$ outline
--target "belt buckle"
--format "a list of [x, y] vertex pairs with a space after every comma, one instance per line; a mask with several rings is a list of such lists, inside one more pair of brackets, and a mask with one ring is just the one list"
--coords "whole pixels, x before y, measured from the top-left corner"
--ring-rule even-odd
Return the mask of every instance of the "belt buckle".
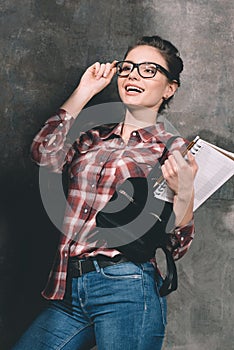
[[82, 261], [80, 260], [78, 260], [78, 267], [79, 275], [82, 276], [83, 275], [82, 266]]

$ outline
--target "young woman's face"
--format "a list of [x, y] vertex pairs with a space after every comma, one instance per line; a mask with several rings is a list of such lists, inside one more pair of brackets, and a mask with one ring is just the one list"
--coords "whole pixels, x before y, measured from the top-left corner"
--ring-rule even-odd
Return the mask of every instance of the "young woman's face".
[[[132, 72], [126, 77], [118, 77], [118, 89], [120, 97], [123, 103], [128, 105], [132, 105], [145, 107], [157, 111], [163, 101], [163, 97], [167, 98], [174, 94], [177, 87], [175, 83], [169, 82], [166, 76], [158, 70], [156, 74], [153, 78], [142, 78], [135, 67]], [[168, 70], [168, 68], [165, 60], [158, 50], [153, 47], [145, 45], [140, 45], [130, 51], [124, 59], [136, 63], [151, 62], [156, 63]]]

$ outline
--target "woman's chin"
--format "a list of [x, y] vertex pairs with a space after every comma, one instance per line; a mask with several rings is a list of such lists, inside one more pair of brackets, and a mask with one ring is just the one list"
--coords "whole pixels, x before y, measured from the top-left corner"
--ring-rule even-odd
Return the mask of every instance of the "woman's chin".
[[130, 110], [139, 110], [146, 109], [146, 107], [139, 103], [138, 104], [136, 103], [124, 103], [126, 107]]

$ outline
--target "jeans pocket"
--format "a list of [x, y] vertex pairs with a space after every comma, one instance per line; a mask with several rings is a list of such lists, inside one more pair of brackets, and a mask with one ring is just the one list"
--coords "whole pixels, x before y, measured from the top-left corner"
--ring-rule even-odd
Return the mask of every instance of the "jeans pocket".
[[110, 266], [103, 268], [101, 268], [101, 272], [104, 277], [111, 279], [142, 279], [142, 269], [138, 266], [136, 264], [129, 262], [125, 262], [127, 263], [121, 263]]

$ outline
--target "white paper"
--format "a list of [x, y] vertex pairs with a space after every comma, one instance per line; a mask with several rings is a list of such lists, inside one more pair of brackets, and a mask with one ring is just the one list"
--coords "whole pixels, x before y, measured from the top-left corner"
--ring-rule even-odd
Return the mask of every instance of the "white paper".
[[[203, 203], [219, 188], [229, 179], [234, 175], [234, 154], [217, 147], [201, 139], [199, 139], [190, 151], [194, 156], [199, 168], [195, 178], [194, 185], [195, 194], [194, 207], [194, 211]], [[165, 181], [154, 191], [155, 197], [166, 201], [173, 202], [173, 193], [168, 187]], [[222, 153], [225, 153], [233, 158], [226, 156]]]

